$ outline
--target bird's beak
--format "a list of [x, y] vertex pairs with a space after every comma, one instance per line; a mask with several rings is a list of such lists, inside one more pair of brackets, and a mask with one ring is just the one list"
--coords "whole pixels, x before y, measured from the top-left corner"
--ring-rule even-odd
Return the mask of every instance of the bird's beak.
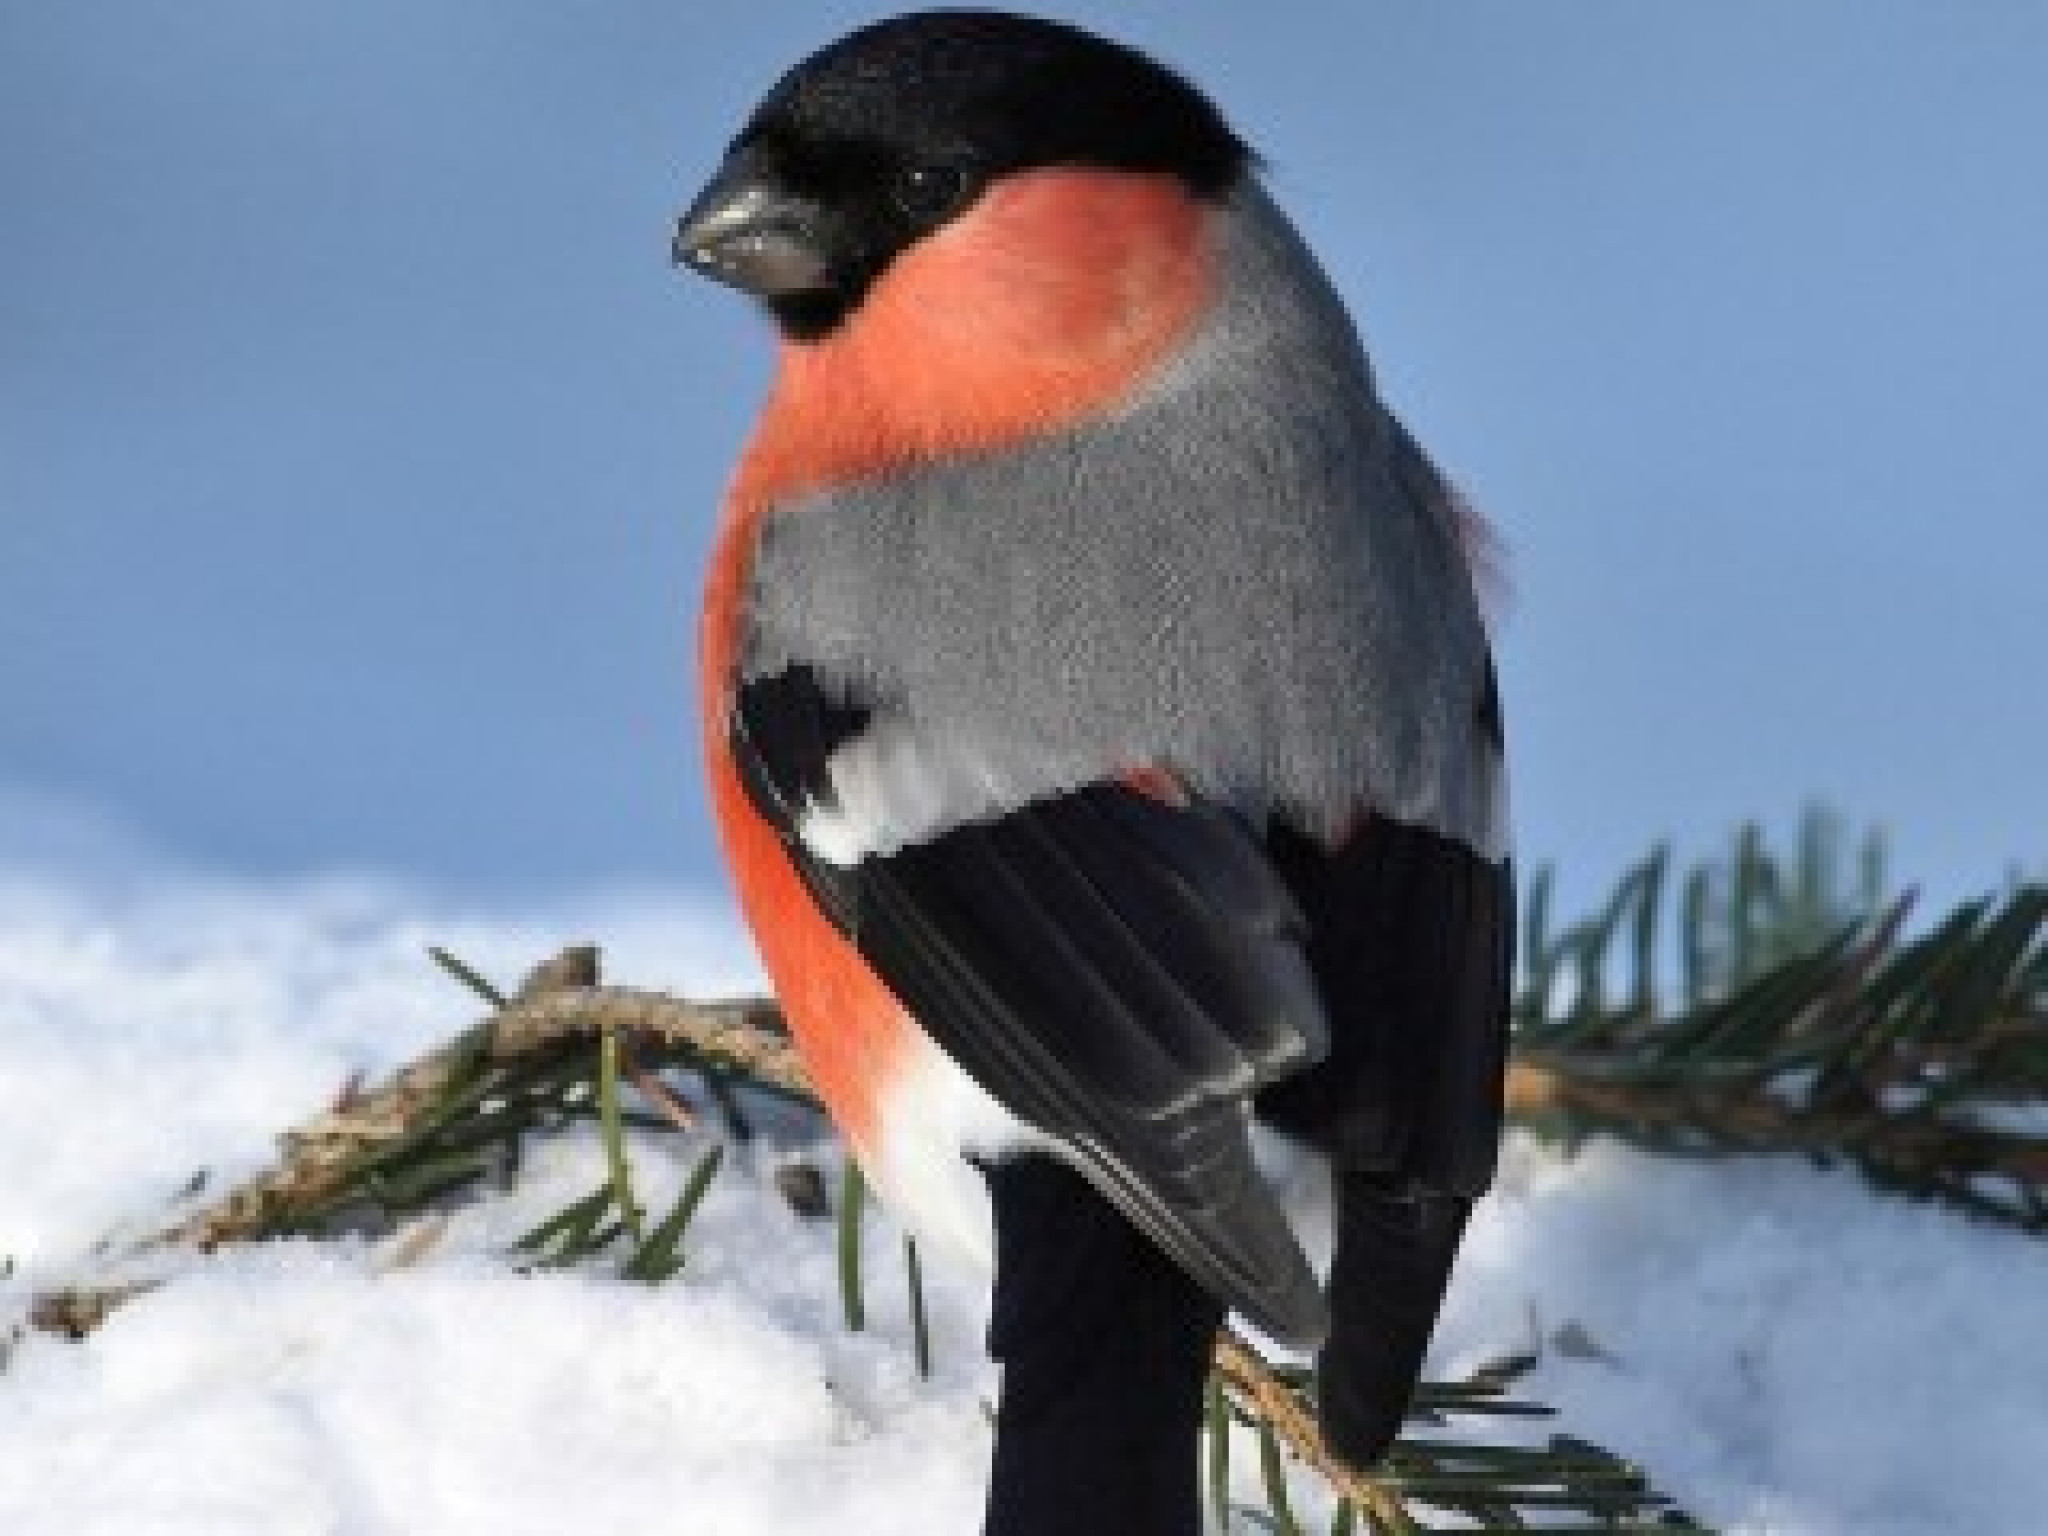
[[729, 156], [678, 222], [672, 250], [674, 262], [764, 299], [785, 298], [830, 288], [831, 276], [817, 205], [791, 191], [757, 153], [742, 148]]

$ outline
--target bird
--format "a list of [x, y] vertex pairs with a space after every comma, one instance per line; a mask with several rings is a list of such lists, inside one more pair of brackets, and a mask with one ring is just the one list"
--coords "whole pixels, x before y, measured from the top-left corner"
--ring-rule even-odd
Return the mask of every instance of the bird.
[[[1504, 727], [1484, 600], [1492, 536], [1379, 395], [1367, 354], [1334, 286], [1266, 187], [1262, 160], [1199, 87], [1140, 50], [1062, 22], [994, 10], [943, 8], [873, 21], [798, 61], [758, 101], [674, 232], [675, 262], [752, 297], [773, 325], [776, 367], [712, 536], [699, 624], [698, 677], [709, 798], [740, 905], [816, 1090], [869, 1180], [912, 1226], [993, 1263], [988, 1350], [1002, 1368], [984, 1519], [987, 1535], [1196, 1532], [1202, 1391], [1216, 1330], [1230, 1311], [1281, 1345], [1315, 1355], [1316, 1407], [1327, 1445], [1357, 1469], [1382, 1456], [1401, 1424], [1472, 1208], [1496, 1167], [1513, 956]], [[1257, 1161], [1259, 1126], [1330, 1164], [1331, 1259], [1320, 1277]]]

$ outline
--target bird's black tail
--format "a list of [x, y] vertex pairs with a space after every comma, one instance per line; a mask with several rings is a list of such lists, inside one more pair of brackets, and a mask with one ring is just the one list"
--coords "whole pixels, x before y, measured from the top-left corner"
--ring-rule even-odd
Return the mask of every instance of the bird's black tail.
[[1352, 1466], [1363, 1469], [1378, 1459], [1398, 1434], [1433, 1328], [1472, 1203], [1464, 1197], [1403, 1189], [1376, 1175], [1340, 1174], [1335, 1183], [1336, 1242], [1328, 1290], [1332, 1330], [1317, 1359], [1317, 1408], [1326, 1443]]
[[1335, 1248], [1328, 1290], [1330, 1332], [1318, 1355], [1319, 1408], [1331, 1447], [1361, 1469], [1379, 1456], [1399, 1430], [1474, 1199], [1489, 1186], [1497, 1156], [1508, 1036], [1514, 905], [1511, 871], [1428, 829], [1381, 818], [1332, 852], [1279, 825], [1268, 834], [1269, 851], [1309, 921], [1309, 960], [1328, 1011], [1333, 1048], [1322, 1064], [1260, 1092], [1260, 1116], [1327, 1154], [1334, 1172]]

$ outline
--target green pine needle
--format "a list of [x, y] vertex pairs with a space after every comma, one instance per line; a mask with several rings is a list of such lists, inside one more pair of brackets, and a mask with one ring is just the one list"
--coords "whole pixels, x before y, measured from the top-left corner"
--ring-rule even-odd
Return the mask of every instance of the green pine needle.
[[684, 1260], [679, 1250], [682, 1238], [723, 1162], [724, 1144], [715, 1142], [698, 1162], [670, 1211], [651, 1231], [622, 1268], [623, 1277], [652, 1284], [663, 1283], [683, 1268]]
[[620, 1048], [617, 1032], [608, 1028], [600, 1032], [597, 1082], [601, 1138], [612, 1185], [624, 1228], [638, 1243], [644, 1239], [642, 1213], [633, 1193], [621, 1122], [618, 1085]]
[[849, 1155], [843, 1170], [838, 1226], [838, 1267], [843, 1314], [848, 1330], [857, 1332], [863, 1330], [865, 1314], [862, 1292], [861, 1265], [862, 1208], [865, 1186], [858, 1166]]
[[903, 1237], [903, 1243], [915, 1363], [920, 1377], [928, 1380], [932, 1374], [932, 1352], [919, 1253], [915, 1239], [907, 1231]]
[[504, 993], [465, 962], [448, 950], [438, 945], [429, 945], [427, 952], [432, 961], [441, 969], [470, 990], [494, 1009], [502, 1009], [509, 1000]]
[[1207, 1476], [1210, 1505], [1219, 1528], [1227, 1528], [1230, 1509], [1230, 1443], [1231, 1421], [1228, 1396], [1220, 1376], [1212, 1370], [1205, 1388], [1205, 1412], [1207, 1427]]
[[1304, 1536], [1292, 1510], [1287, 1489], [1283, 1452], [1277, 1435], [1270, 1425], [1262, 1424], [1259, 1428], [1260, 1463], [1263, 1486], [1268, 1502], [1268, 1514], [1276, 1529], [1284, 1536]]

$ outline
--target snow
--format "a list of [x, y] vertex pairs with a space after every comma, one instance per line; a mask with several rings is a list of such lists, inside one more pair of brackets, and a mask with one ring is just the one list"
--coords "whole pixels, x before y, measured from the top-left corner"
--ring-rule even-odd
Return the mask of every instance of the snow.
[[[793, 1214], [768, 1184], [779, 1161], [807, 1155], [833, 1177], [837, 1152], [782, 1133], [733, 1152], [688, 1234], [684, 1271], [659, 1288], [627, 1282], [600, 1265], [519, 1274], [507, 1254], [516, 1236], [603, 1178], [592, 1136], [540, 1144], [517, 1191], [385, 1241], [276, 1242], [180, 1260], [171, 1282], [123, 1308], [82, 1344], [26, 1334], [0, 1371], [0, 1530], [32, 1536], [313, 1536], [627, 1529], [881, 1533], [974, 1531], [989, 1442], [982, 1277], [938, 1252], [925, 1254], [937, 1366], [930, 1382], [916, 1376], [894, 1228], [871, 1221], [868, 1330], [850, 1335], [840, 1320], [830, 1230]], [[1569, 1153], [1517, 1136], [1473, 1229], [1431, 1364], [1443, 1375], [1540, 1343], [1544, 1358], [1523, 1388], [1563, 1410], [1551, 1425], [1631, 1455], [1696, 1514], [1756, 1536], [1996, 1536], [2034, 1531], [2047, 1497], [2048, 1247], [1945, 1211], [1874, 1194], [1851, 1175], [1790, 1161], [1669, 1163], [1605, 1141]], [[0, 878], [0, 1169], [1, 1327], [43, 1286], [77, 1274], [96, 1238], [150, 1220], [200, 1166], [227, 1178], [265, 1162], [275, 1133], [319, 1108], [352, 1070], [391, 1067], [470, 1021], [474, 1007], [422, 954], [437, 941], [504, 981], [569, 940], [601, 939], [614, 978], [710, 996], [758, 983], [746, 945], [720, 905], [674, 892], [603, 892], [488, 916], [394, 882], [358, 878], [289, 883], [45, 871]], [[662, 1211], [705, 1149], [702, 1137], [639, 1137], [632, 1152], [644, 1202]], [[1250, 1497], [1256, 1457], [1233, 1457]]]

